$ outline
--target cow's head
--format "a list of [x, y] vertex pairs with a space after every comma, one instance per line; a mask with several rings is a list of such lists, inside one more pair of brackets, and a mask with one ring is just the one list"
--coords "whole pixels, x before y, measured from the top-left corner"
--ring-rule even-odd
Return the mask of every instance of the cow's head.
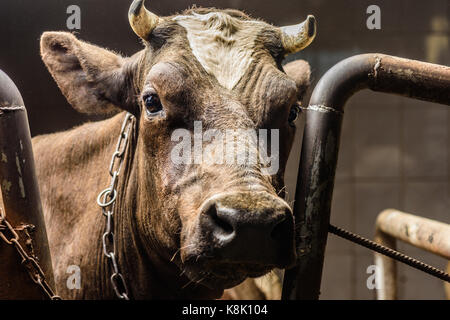
[[[78, 40], [72, 34], [59, 32], [44, 33], [41, 40], [41, 56], [66, 98], [79, 111], [93, 113], [113, 113], [119, 110], [127, 110], [136, 116], [138, 135], [133, 165], [136, 172], [134, 204], [135, 225], [147, 249], [177, 264], [191, 280], [218, 290], [236, 285], [246, 278], [263, 275], [275, 267], [282, 268], [292, 264], [295, 259], [293, 215], [290, 206], [282, 199], [284, 187], [283, 174], [295, 133], [295, 119], [299, 110], [297, 103], [309, 84], [309, 65], [301, 60], [281, 68], [283, 58], [306, 47], [315, 36], [315, 19], [311, 16], [302, 24], [280, 28], [251, 18], [239, 11], [193, 8], [178, 16], [159, 17], [145, 9], [142, 0], [134, 0], [129, 12], [129, 20], [134, 31], [143, 41], [145, 49], [128, 58]], [[233, 146], [231, 139], [235, 129], [242, 130], [238, 135], [247, 137]], [[272, 152], [266, 163], [260, 156]]]

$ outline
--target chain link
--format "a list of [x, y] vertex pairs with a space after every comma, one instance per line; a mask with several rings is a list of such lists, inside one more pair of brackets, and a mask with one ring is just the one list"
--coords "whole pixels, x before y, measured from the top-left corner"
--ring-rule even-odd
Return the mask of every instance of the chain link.
[[[16, 231], [6, 219], [6, 215], [2, 208], [0, 208], [0, 237], [6, 244], [14, 246], [18, 254], [22, 260], [21, 263], [24, 267], [29, 275], [32, 281], [39, 286], [42, 291], [49, 299], [54, 300], [61, 300], [61, 298], [55, 294], [47, 282], [45, 275], [37, 260], [37, 258], [29, 255], [22, 246], [19, 241], [20, 239], [19, 235]], [[5, 233], [9, 233], [8, 237]]]
[[106, 219], [105, 231], [102, 237], [103, 254], [107, 258], [112, 269], [112, 274], [110, 280], [114, 291], [118, 299], [129, 300], [129, 294], [125, 279], [119, 270], [117, 261], [115, 237], [114, 236], [114, 215], [115, 203], [117, 196], [117, 187], [118, 179], [123, 162], [125, 153], [128, 143], [129, 136], [132, 125], [133, 116], [129, 113], [127, 113], [123, 122], [119, 138], [108, 169], [111, 179], [109, 187], [100, 192], [97, 198], [97, 204], [101, 207], [102, 213]]

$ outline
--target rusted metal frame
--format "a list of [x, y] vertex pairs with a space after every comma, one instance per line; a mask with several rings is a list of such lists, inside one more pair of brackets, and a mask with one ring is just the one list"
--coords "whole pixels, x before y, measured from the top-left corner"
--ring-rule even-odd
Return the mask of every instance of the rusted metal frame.
[[[448, 224], [413, 215], [392, 209], [387, 209], [379, 214], [376, 221], [376, 233], [375, 241], [384, 245], [395, 248], [396, 240], [397, 239], [440, 256], [446, 259], [450, 260], [450, 225]], [[381, 272], [379, 280], [381, 284], [381, 288], [377, 292], [377, 299], [382, 300], [392, 300], [397, 299], [396, 263], [395, 260], [375, 253], [375, 262]]]
[[[0, 186], [1, 190], [0, 205], [3, 205], [7, 220], [17, 233], [20, 239], [20, 243], [30, 256], [36, 256], [49, 285], [54, 288], [54, 281], [50, 254], [35, 169], [30, 133], [26, 111], [23, 100], [16, 86], [4, 72], [0, 70]], [[40, 289], [31, 279], [25, 268], [20, 267], [21, 260], [14, 246], [10, 245], [0, 239], [0, 299], [45, 299], [46, 297]]]
[[[379, 281], [383, 289], [376, 290], [376, 295], [378, 300], [397, 300], [397, 289], [396, 285], [397, 281], [397, 265], [395, 260], [391, 258], [384, 255], [380, 254], [374, 252], [374, 257], [375, 265], [380, 266], [381, 268], [380, 272], [377, 276], [377, 281]], [[388, 235], [376, 230], [374, 241], [380, 244], [390, 248], [396, 250], [396, 241], [394, 237]]]
[[438, 65], [381, 54], [362, 54], [345, 59], [334, 66], [320, 79], [313, 92], [306, 112], [306, 118], [296, 192], [294, 210], [298, 259], [295, 267], [285, 271], [282, 299], [319, 299], [321, 278], [330, 217], [331, 204], [344, 108], [346, 101], [357, 91], [368, 88], [375, 91], [397, 94], [413, 98], [450, 105], [450, 68]]
[[[444, 284], [446, 296], [449, 301], [450, 299], [450, 283], [445, 282]], [[450, 261], [447, 265], [447, 268], [446, 272], [450, 274]]]

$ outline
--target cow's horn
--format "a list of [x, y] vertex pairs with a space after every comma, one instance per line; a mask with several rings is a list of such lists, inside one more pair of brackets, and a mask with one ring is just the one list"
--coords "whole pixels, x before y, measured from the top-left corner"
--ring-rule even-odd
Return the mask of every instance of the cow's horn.
[[128, 16], [130, 24], [135, 33], [142, 39], [147, 40], [149, 35], [154, 28], [159, 24], [160, 18], [156, 15], [146, 9], [144, 5], [145, 0], [134, 0], [129, 9]]
[[283, 45], [287, 53], [295, 53], [305, 48], [312, 42], [315, 37], [316, 33], [316, 18], [312, 15], [308, 15], [307, 19], [303, 22], [299, 24], [281, 27]]

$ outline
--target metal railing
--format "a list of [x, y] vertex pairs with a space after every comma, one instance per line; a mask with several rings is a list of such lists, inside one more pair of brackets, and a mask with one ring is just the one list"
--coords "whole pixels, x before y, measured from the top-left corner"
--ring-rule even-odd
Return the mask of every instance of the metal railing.
[[368, 88], [374, 91], [392, 93], [422, 100], [450, 105], [450, 71], [449, 67], [381, 54], [361, 54], [343, 60], [330, 69], [320, 80], [313, 91], [309, 105], [305, 112], [306, 117], [295, 198], [294, 213], [296, 226], [297, 264], [294, 268], [285, 271], [282, 299], [319, 299], [320, 288], [324, 256], [330, 218], [331, 204], [345, 102], [357, 91]]
[[[381, 212], [377, 217], [376, 224], [375, 241], [380, 244], [388, 247], [394, 249], [396, 248], [396, 240], [400, 240], [407, 243], [438, 255], [446, 259], [450, 260], [450, 225], [448, 224], [417, 216], [392, 209], [388, 209]], [[375, 253], [375, 263], [379, 268], [380, 274], [378, 279], [380, 282], [380, 289], [376, 291], [378, 300], [393, 300], [397, 299], [397, 266], [396, 261], [386, 256]]]
[[[0, 178], [1, 198], [3, 206], [0, 217], [0, 299], [41, 299], [48, 298], [49, 294], [44, 292], [54, 286], [52, 266], [40, 196], [36, 175], [27, 115], [23, 100], [16, 86], [8, 76], [0, 70]], [[21, 262], [24, 268], [20, 267]]]

